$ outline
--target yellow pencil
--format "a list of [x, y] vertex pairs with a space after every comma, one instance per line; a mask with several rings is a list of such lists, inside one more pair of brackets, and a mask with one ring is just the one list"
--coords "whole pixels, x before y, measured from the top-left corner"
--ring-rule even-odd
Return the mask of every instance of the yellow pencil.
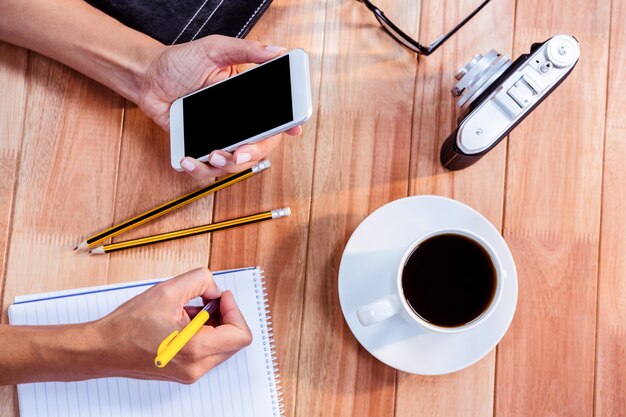
[[89, 253], [94, 255], [107, 253], [119, 250], [160, 242], [166, 241], [199, 234], [221, 230], [232, 227], [288, 216], [292, 213], [289, 207], [259, 213], [216, 223], [189, 228], [181, 230], [164, 233], [100, 246], [92, 249]]
[[73, 249], [79, 251], [84, 251], [107, 239], [118, 235], [124, 232], [146, 223], [154, 219], [186, 205], [201, 198], [248, 178], [272, 166], [268, 160], [264, 160], [248, 169], [224, 178], [212, 184], [180, 197], [118, 224], [110, 228], [95, 234], [86, 239]]
[[201, 328], [208, 320], [210, 316], [217, 308], [219, 304], [219, 299], [215, 299], [209, 301], [204, 307], [180, 332], [174, 331], [162, 341], [157, 350], [157, 355], [154, 361], [157, 367], [162, 368], [167, 365], [170, 361]]

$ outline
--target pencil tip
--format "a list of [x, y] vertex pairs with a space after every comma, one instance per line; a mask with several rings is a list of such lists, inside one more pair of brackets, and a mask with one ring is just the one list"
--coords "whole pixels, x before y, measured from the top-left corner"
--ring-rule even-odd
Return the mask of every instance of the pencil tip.
[[90, 256], [91, 255], [95, 255], [104, 254], [105, 252], [103, 247], [101, 246], [94, 248], [89, 251]]
[[87, 248], [88, 250], [88, 245], [87, 241], [84, 241], [80, 243], [74, 248], [74, 251], [81, 252], [86, 250]]

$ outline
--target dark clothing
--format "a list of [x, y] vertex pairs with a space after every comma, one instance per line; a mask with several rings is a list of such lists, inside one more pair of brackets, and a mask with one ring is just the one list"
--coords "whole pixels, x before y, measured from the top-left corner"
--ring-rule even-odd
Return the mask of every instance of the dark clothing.
[[150, 36], [167, 45], [187, 42], [196, 39], [213, 34], [220, 34], [228, 36], [241, 38], [245, 37], [252, 27], [270, 4], [272, 0], [86, 0], [87, 2], [126, 25]]

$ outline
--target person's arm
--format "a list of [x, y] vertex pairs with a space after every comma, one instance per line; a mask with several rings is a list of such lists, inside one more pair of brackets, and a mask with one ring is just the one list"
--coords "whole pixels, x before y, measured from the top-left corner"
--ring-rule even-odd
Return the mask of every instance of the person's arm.
[[[0, 39], [38, 52], [61, 62], [100, 82], [135, 103], [162, 128], [169, 132], [169, 109], [172, 102], [180, 97], [237, 73], [236, 65], [248, 63], [262, 63], [279, 55], [285, 48], [263, 45], [257, 42], [214, 35], [181, 45], [166, 46], [147, 36], [124, 25], [81, 0], [0, 0]], [[211, 153], [208, 166], [188, 157], [184, 158], [183, 169], [196, 178], [205, 179], [246, 169], [254, 165], [268, 154], [280, 141], [280, 135], [259, 142], [242, 146], [233, 153], [217, 151]], [[302, 130], [297, 126], [286, 133], [297, 136]], [[213, 150], [207, 142], [207, 153]]]
[[[127, 377], [141, 379], [156, 379], [192, 383], [216, 365], [222, 362], [252, 341], [252, 335], [230, 292], [220, 293], [207, 269], [203, 268], [192, 271], [153, 287], [124, 304], [107, 316], [97, 321], [73, 325], [51, 326], [22, 326], [0, 325], [0, 340], [3, 346], [0, 352], [0, 385], [46, 381], [72, 381], [103, 377]], [[203, 327], [164, 368], [157, 368], [154, 363], [157, 347], [172, 331], [181, 329], [191, 320], [188, 310], [193, 313], [199, 309], [187, 309], [183, 307], [190, 299], [200, 296], [206, 299], [218, 298], [221, 294], [220, 311], [222, 324], [215, 327], [208, 325]]]
[[83, 0], [0, 0], [0, 39], [33, 50], [57, 60], [102, 83], [133, 102], [138, 104], [141, 86], [147, 70], [153, 60], [165, 47], [157, 41], [121, 24], [116, 20], [91, 6]]
[[[89, 379], [90, 355], [98, 344], [99, 337], [92, 327], [86, 324], [62, 326], [20, 326], [0, 325], [0, 340], [3, 346], [0, 352], [0, 385], [53, 380]], [[67, 370], [64, 375], [60, 375], [63, 369]]]

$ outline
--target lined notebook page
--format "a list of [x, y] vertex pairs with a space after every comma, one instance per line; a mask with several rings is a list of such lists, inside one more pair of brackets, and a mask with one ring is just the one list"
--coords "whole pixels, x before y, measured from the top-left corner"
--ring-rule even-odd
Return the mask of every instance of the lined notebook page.
[[[277, 382], [277, 370], [273, 358], [273, 343], [262, 273], [257, 267], [237, 270], [214, 272], [214, 278], [220, 288], [232, 291], [253, 335], [253, 343], [213, 369], [192, 385], [155, 381], [147, 381], [123, 378], [108, 378], [66, 383], [58, 382], [18, 384], [20, 415], [24, 417], [73, 416], [96, 417], [119, 417], [220, 416], [242, 416], [261, 417], [282, 415], [281, 399]], [[118, 306], [161, 280], [140, 282], [18, 297], [9, 309], [10, 324], [23, 325], [68, 324], [94, 320], [106, 315]]]

